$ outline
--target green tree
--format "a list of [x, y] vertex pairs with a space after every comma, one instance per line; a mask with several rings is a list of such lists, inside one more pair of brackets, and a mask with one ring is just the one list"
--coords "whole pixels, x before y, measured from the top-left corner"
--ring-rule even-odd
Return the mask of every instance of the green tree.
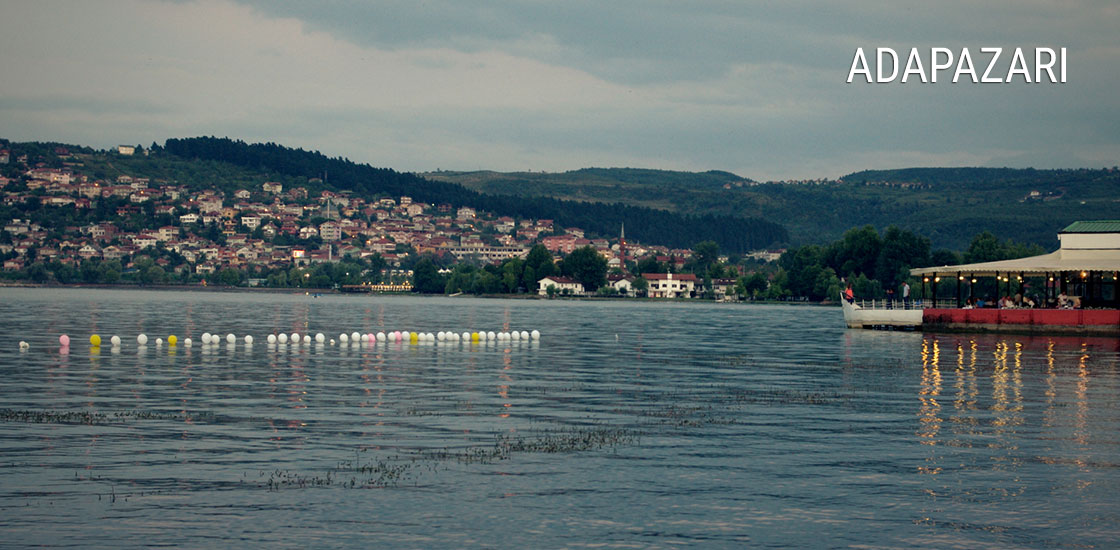
[[364, 259], [369, 270], [367, 274], [370, 281], [374, 283], [378, 283], [382, 282], [382, 273], [387, 267], [387, 263], [380, 253], [376, 253]]
[[754, 272], [749, 276], [740, 278], [737, 285], [740, 289], [740, 294], [753, 298], [757, 298], [767, 289], [768, 282], [765, 276], [759, 272]]
[[80, 279], [80, 275], [77, 269], [67, 264], [63, 264], [56, 261], [51, 263], [51, 270], [56, 280], [61, 283], [66, 284], [78, 281]]
[[552, 253], [540, 243], [532, 247], [525, 259], [523, 269], [523, 280], [527, 289], [534, 292], [537, 288], [536, 284], [540, 279], [556, 274]]
[[[515, 257], [504, 262], [502, 266], [502, 284], [506, 293], [516, 293], [522, 285], [521, 277], [524, 269], [523, 261]], [[528, 287], [528, 282], [524, 285]]]
[[113, 284], [119, 281], [123, 270], [120, 261], [116, 260], [109, 260], [105, 261], [102, 261], [99, 267], [99, 282], [106, 284]]
[[885, 296], [882, 285], [877, 281], [869, 278], [863, 274], [860, 274], [848, 282], [852, 284], [854, 296], [858, 299], [879, 299]]
[[924, 267], [930, 265], [930, 240], [917, 235], [910, 231], [900, 229], [893, 225], [885, 230], [875, 268], [874, 278], [878, 280], [887, 288], [895, 288], [909, 276], [909, 267]]
[[606, 283], [607, 261], [594, 247], [586, 246], [573, 250], [562, 262], [562, 272], [564, 276], [571, 277], [582, 283], [586, 291], [593, 292]]
[[666, 264], [658, 262], [656, 258], [652, 256], [648, 256], [639, 260], [635, 268], [635, 273], [639, 274], [650, 273], [668, 273], [668, 268]]
[[146, 284], [161, 284], [165, 282], [166, 278], [166, 274], [162, 267], [155, 265], [150, 265], [141, 272], [141, 281]]
[[432, 294], [441, 293], [445, 291], [446, 283], [435, 265], [430, 258], [425, 257], [418, 261], [413, 270], [413, 292]]
[[36, 262], [27, 267], [27, 272], [28, 278], [34, 282], [39, 284], [47, 282], [50, 276], [49, 270], [45, 264], [41, 262]]
[[961, 256], [952, 250], [944, 249], [933, 250], [931, 254], [930, 266], [954, 265], [961, 264], [962, 262]]
[[279, 288], [283, 288], [288, 286], [287, 272], [283, 270], [278, 270], [277, 272], [270, 274], [267, 278], [267, 285], [270, 287]]
[[[871, 278], [874, 274], [874, 270], [882, 245], [882, 241], [874, 227], [870, 225], [848, 230], [840, 240], [829, 246], [827, 262], [838, 273], [844, 276], [862, 273], [866, 274]], [[791, 270], [791, 278], [794, 276]]]
[[1007, 259], [1004, 247], [997, 237], [988, 231], [984, 231], [974, 236], [963, 256], [964, 263], [974, 263], [996, 261]]
[[817, 300], [823, 300], [828, 299], [833, 300], [837, 300], [840, 292], [840, 281], [831, 267], [824, 267], [818, 274], [810, 298]]
[[827, 251], [819, 245], [806, 245], [799, 248], [789, 250], [780, 257], [779, 264], [788, 275], [788, 289], [794, 296], [811, 296], [815, 294], [814, 289], [821, 272], [823, 270]]
[[85, 283], [96, 283], [100, 277], [99, 266], [100, 262], [88, 259], [81, 262], [79, 269], [79, 275], [81, 280]]
[[224, 268], [218, 274], [218, 281], [222, 284], [228, 286], [238, 286], [241, 281], [241, 272], [238, 270], [230, 268]]
[[631, 284], [636, 296], [640, 296], [644, 297], [648, 295], [649, 284], [648, 280], [640, 276], [634, 279]]
[[478, 272], [478, 278], [475, 290], [476, 294], [493, 294], [500, 293], [502, 289], [502, 282], [501, 277], [484, 269]]
[[781, 300], [790, 297], [792, 294], [788, 288], [788, 274], [783, 268], [779, 268], [767, 288], [766, 297], [772, 300]]
[[706, 276], [711, 268], [718, 263], [719, 253], [719, 245], [713, 241], [703, 241], [693, 246], [693, 255], [696, 265], [695, 273], [700, 276]]

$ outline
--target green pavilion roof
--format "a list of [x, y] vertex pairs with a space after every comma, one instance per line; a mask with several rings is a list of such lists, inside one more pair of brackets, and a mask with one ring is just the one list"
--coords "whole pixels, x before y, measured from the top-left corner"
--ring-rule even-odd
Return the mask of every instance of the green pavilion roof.
[[1062, 233], [1120, 233], [1120, 220], [1098, 220], [1094, 221], [1075, 221], [1060, 232]]

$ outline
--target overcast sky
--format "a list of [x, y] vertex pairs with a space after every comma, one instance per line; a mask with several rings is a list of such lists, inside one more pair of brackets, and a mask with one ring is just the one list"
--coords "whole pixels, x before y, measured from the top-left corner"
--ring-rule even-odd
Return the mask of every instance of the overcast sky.
[[[303, 0], [111, 1], [0, 0], [0, 136], [14, 141], [51, 140], [103, 148], [203, 135], [275, 142], [400, 170], [568, 170], [593, 166], [728, 171], [759, 180], [837, 177], [859, 169], [922, 166], [1102, 167], [1120, 164], [1120, 2], [1109, 0], [763, 2], [721, 1], [426, 1], [310, 2]], [[987, 45], [1007, 48], [994, 74], [1005, 77], [1013, 48], [1024, 48], [1032, 73], [1035, 47], [1067, 48], [1067, 83], [952, 84], [950, 71], [941, 73], [938, 84], [845, 82], [857, 48], [890, 47], [905, 57], [911, 47], [921, 48], [927, 74], [930, 47], [969, 48], [980, 72], [990, 56], [978, 55]]]

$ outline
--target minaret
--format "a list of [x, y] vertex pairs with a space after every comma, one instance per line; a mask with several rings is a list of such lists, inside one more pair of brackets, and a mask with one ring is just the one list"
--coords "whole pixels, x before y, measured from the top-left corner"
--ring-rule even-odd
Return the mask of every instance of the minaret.
[[619, 250], [620, 264], [623, 270], [625, 270], [626, 262], [626, 249], [625, 228], [624, 221], [621, 225], [619, 241]]

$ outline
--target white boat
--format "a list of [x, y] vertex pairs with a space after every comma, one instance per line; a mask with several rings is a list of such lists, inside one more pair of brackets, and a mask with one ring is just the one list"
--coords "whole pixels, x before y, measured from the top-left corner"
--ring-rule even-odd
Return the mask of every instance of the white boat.
[[840, 299], [846, 324], [850, 328], [903, 328], [914, 329], [922, 327], [923, 311], [914, 301], [908, 303], [900, 302], [889, 302], [882, 300], [861, 301], [857, 300], [850, 302], [844, 297], [842, 292]]

